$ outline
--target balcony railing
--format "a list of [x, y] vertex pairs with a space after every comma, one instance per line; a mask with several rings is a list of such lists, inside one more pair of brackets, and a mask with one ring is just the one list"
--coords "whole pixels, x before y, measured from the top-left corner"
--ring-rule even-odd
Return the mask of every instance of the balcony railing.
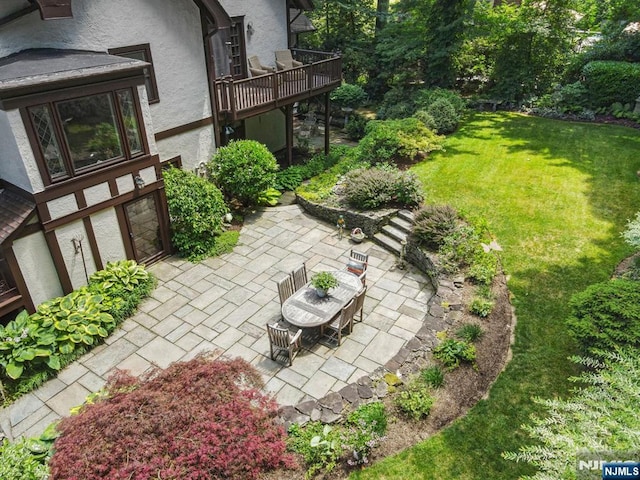
[[219, 114], [226, 114], [228, 122], [250, 117], [329, 91], [340, 85], [342, 74], [342, 58], [334, 54], [302, 50], [292, 50], [295, 59], [304, 62], [303, 66], [251, 78], [236, 80], [229, 77], [216, 80], [215, 89]]

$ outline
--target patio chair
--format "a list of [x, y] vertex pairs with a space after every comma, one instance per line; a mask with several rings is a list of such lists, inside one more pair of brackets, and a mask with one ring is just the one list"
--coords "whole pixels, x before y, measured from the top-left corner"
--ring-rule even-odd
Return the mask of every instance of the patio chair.
[[263, 75], [270, 73], [275, 73], [275, 67], [266, 66], [262, 65], [258, 57], [255, 55], [248, 58], [249, 69], [253, 77]]
[[288, 366], [291, 366], [294, 358], [302, 347], [302, 331], [300, 328], [293, 336], [288, 328], [275, 325], [267, 324], [267, 328], [270, 344], [270, 356], [272, 360], [275, 360], [275, 356], [281, 351], [287, 351], [288, 357]]
[[276, 66], [278, 70], [285, 70], [290, 69], [304, 65], [303, 63], [293, 59], [292, 55], [290, 50], [282, 50], [280, 51], [275, 51]]
[[277, 283], [278, 287], [279, 296], [281, 304], [282, 305], [285, 301], [287, 299], [294, 293], [294, 286], [293, 281], [291, 275], [288, 275], [287, 277], [281, 280]]
[[306, 266], [304, 262], [300, 267], [292, 271], [291, 275], [293, 280], [294, 291], [297, 291], [308, 283], [308, 279], [307, 275]]
[[364, 302], [366, 294], [367, 287], [365, 285], [364, 288], [357, 294], [355, 298], [354, 321], [356, 321], [356, 315], [360, 314], [359, 315], [359, 322], [363, 322], [363, 310]]
[[329, 323], [321, 327], [321, 336], [329, 343], [337, 342], [337, 346], [340, 346], [343, 332], [346, 328], [350, 334], [353, 329], [353, 319], [355, 312], [355, 299], [351, 299], [347, 305], [341, 310], [340, 314]]
[[364, 287], [366, 284], [366, 272], [368, 264], [368, 259], [369, 255], [352, 249], [350, 253], [349, 261], [348, 261], [346, 269], [350, 272], [355, 274], [359, 277]]

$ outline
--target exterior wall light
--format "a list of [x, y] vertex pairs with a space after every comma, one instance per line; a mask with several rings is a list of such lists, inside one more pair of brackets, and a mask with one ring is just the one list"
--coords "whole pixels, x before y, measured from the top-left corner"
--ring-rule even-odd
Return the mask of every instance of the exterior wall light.
[[141, 176], [140, 175], [136, 175], [134, 178], [135, 187], [138, 189], [141, 189], [145, 187], [145, 183]]

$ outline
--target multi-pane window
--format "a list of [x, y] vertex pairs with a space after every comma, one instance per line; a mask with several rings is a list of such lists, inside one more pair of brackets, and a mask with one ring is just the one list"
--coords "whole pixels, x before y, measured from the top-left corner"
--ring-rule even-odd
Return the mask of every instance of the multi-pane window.
[[81, 174], [102, 164], [108, 164], [130, 158], [143, 153], [142, 137], [139, 126], [135, 99], [132, 89], [127, 88], [28, 107], [28, 112], [35, 132], [50, 182], [54, 182]]
[[109, 53], [115, 55], [138, 60], [144, 61], [150, 64], [149, 67], [144, 68], [145, 84], [148, 102], [150, 104], [159, 102], [159, 95], [152, 60], [150, 46], [149, 44], [138, 45], [109, 49]]

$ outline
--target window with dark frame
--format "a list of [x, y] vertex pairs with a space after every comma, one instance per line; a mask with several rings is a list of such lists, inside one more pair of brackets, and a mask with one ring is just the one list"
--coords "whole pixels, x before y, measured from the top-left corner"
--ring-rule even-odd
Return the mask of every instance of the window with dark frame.
[[139, 44], [141, 45], [136, 45], [110, 49], [108, 50], [109, 54], [130, 58], [147, 62], [151, 66], [144, 68], [145, 84], [147, 93], [148, 103], [151, 104], [160, 102], [159, 95], [153, 65], [150, 46], [149, 44]]
[[44, 183], [53, 183], [144, 154], [143, 135], [139, 123], [138, 98], [132, 87], [128, 87], [44, 103], [27, 107], [28, 116], [37, 141], [49, 181]]

